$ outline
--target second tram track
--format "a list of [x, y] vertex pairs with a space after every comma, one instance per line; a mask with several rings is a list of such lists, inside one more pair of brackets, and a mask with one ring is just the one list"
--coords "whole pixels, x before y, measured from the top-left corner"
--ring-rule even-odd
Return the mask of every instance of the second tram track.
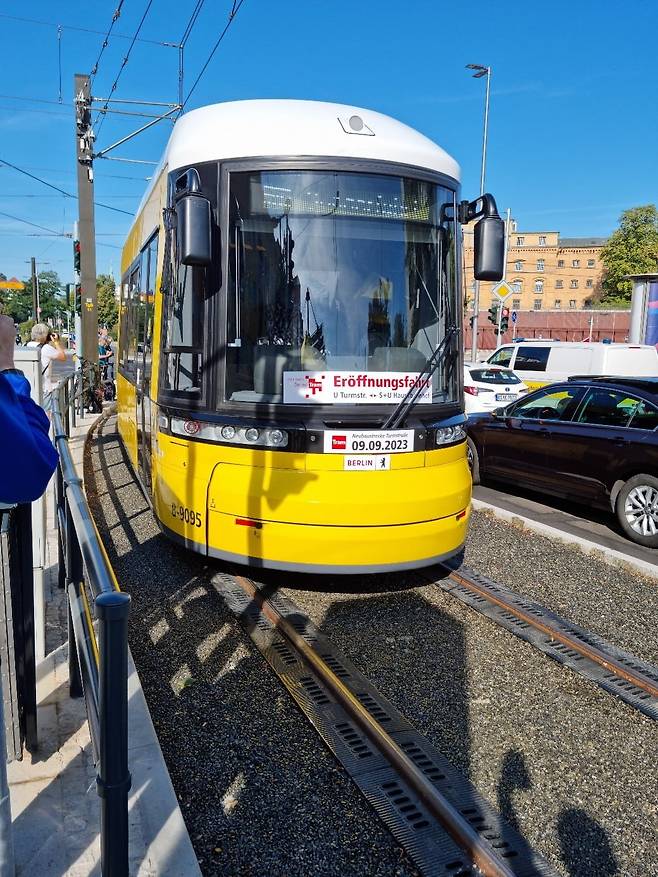
[[219, 573], [212, 577], [213, 584], [248, 632], [249, 636], [391, 832], [424, 874], [457, 877], [480, 874], [490, 877], [512, 877], [516, 875], [554, 875], [553, 869], [530, 848], [519, 833], [504, 822], [470, 784], [429, 741], [417, 731], [288, 599], [278, 594], [270, 597], [244, 576]]
[[465, 566], [455, 569], [446, 566], [447, 577], [438, 581], [423, 576], [424, 584], [433, 584], [538, 649], [551, 658], [565, 665], [598, 686], [654, 720], [658, 720], [658, 668], [611, 644], [597, 634], [561, 617], [544, 606]]

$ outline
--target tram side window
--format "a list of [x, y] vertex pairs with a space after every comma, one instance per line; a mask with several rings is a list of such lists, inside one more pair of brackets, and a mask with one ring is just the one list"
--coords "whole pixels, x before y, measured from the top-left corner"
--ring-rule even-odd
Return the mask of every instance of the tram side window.
[[130, 273], [128, 283], [127, 300], [126, 341], [125, 358], [123, 364], [126, 375], [131, 381], [135, 382], [137, 378], [138, 338], [141, 323], [143, 326], [143, 305], [140, 301], [140, 260]]
[[162, 287], [165, 295], [163, 333], [163, 357], [162, 388], [165, 392], [174, 393], [180, 398], [199, 399], [201, 391], [203, 344], [203, 328], [205, 269], [197, 266], [176, 265], [175, 247], [171, 246], [173, 267], [169, 274], [169, 282]]
[[142, 294], [144, 305], [144, 312], [142, 324], [138, 336], [138, 349], [140, 353], [140, 360], [143, 352], [145, 373], [150, 377], [152, 354], [153, 332], [153, 320], [156, 284], [158, 241], [158, 233], [147, 244], [142, 255]]

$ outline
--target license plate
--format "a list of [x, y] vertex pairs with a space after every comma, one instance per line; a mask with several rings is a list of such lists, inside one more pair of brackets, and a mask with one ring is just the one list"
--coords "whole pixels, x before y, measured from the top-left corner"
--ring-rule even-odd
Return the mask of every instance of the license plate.
[[384, 454], [410, 452], [414, 450], [414, 430], [379, 430], [369, 431], [361, 430], [355, 431], [345, 430], [343, 431], [325, 431], [324, 436], [324, 453], [359, 454]]
[[516, 398], [515, 394], [496, 394], [496, 401], [512, 401]]
[[390, 455], [371, 455], [362, 454], [358, 455], [353, 455], [344, 456], [343, 461], [343, 469], [346, 471], [385, 471], [390, 469]]

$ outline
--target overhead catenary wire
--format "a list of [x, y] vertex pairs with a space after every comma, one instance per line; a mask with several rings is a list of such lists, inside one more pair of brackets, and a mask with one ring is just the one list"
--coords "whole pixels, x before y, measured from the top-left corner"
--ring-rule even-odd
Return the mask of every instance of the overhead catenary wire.
[[233, 0], [231, 11], [227, 23], [213, 47], [206, 61], [189, 91], [182, 102], [182, 108], [186, 105], [213, 57], [217, 49], [221, 43], [245, 0]]
[[[26, 23], [51, 27], [55, 28], [61, 27], [63, 31], [67, 30], [104, 36], [105, 32], [99, 30], [83, 27], [71, 25], [61, 25], [55, 22], [17, 16], [4, 13], [0, 13], [0, 18]], [[178, 48], [178, 44], [171, 42], [138, 37], [136, 41], [163, 47], [174, 48]], [[133, 40], [132, 35], [115, 32], [112, 37], [122, 39]]]
[[[11, 168], [17, 172], [22, 174], [61, 194], [65, 197], [75, 199], [76, 196], [57, 186], [1, 158], [0, 159], [0, 166], [4, 165]], [[119, 208], [104, 204], [101, 202], [94, 201], [95, 206], [101, 207], [105, 209], [131, 216], [134, 216], [131, 212], [123, 210]]]
[[[132, 50], [154, 0], [148, 0], [146, 7], [135, 32], [133, 38], [121, 63], [119, 70], [111, 87], [108, 98], [111, 98], [117, 86], [123, 71], [129, 60]], [[104, 113], [108, 109], [109, 99], [107, 99], [96, 118], [96, 123], [98, 126], [98, 130], [97, 134], [99, 134], [105, 117]]]
[[70, 234], [63, 232], [58, 232], [51, 229], [16, 216], [2, 211], [0, 211], [0, 215], [36, 228], [58, 237], [71, 237]]
[[120, 0], [116, 9], [115, 9], [108, 29], [103, 40], [98, 56], [90, 72], [90, 80], [92, 81], [97, 72], [103, 54], [109, 43], [109, 39], [116, 22], [119, 19], [124, 0]]

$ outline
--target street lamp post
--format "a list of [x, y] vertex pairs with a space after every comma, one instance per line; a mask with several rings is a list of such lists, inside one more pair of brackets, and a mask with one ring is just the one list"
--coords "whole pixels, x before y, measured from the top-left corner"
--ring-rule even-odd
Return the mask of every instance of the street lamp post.
[[[469, 64], [465, 67], [474, 71], [473, 78], [482, 78], [486, 76], [485, 108], [484, 115], [483, 138], [480, 184], [480, 195], [484, 194], [488, 129], [489, 107], [491, 68], [492, 67], [474, 64]], [[479, 281], [475, 281], [473, 308], [472, 345], [471, 358], [474, 363], [476, 360], [477, 352], [479, 305]]]

